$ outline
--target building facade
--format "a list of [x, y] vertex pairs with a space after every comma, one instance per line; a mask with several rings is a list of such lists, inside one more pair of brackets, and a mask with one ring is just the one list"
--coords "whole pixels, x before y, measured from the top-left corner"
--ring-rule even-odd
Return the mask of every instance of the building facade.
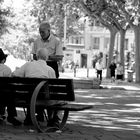
[[[96, 58], [101, 54], [102, 54], [104, 65], [106, 66], [107, 56], [109, 51], [110, 33], [105, 27], [93, 25], [89, 24], [89, 22], [90, 21], [86, 20], [84, 30], [82, 35], [77, 35], [69, 37], [66, 44], [66, 48], [64, 52], [64, 59], [73, 61], [74, 63], [78, 63], [79, 67], [84, 68], [82, 67], [89, 68], [93, 68], [95, 64]], [[128, 52], [134, 52], [134, 35], [133, 31], [127, 31], [125, 38], [125, 57]], [[115, 45], [114, 48], [119, 54], [120, 46], [120, 37], [119, 33], [117, 33], [115, 41]]]

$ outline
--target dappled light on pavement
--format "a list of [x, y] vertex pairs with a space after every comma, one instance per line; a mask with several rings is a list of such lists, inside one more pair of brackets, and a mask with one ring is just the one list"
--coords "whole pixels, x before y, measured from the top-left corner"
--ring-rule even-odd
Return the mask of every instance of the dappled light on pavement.
[[[77, 89], [75, 92], [76, 98], [76, 102], [79, 104], [93, 105], [93, 108], [88, 110], [82, 111], [76, 112], [78, 111], [70, 112], [66, 125], [62, 131], [46, 133], [38, 133], [34, 127], [35, 126], [28, 126], [14, 127], [11, 125], [0, 126], [0, 139], [5, 140], [62, 140], [140, 140], [140, 101], [140, 91], [113, 90], [101, 89], [94, 89], [84, 90]], [[18, 117], [24, 120], [25, 115], [21, 109], [18, 112]]]
[[83, 103], [89, 105], [93, 105], [93, 108], [88, 110], [77, 112], [71, 112], [70, 115], [69, 119], [69, 123], [73, 123], [80, 124], [80, 125], [106, 129], [111, 130], [132, 130], [137, 132], [140, 133], [140, 91], [136, 91], [116, 90], [107, 89], [95, 90], [97, 89], [91, 90], [83, 90], [77, 89], [79, 90], [75, 90], [76, 98], [76, 102], [81, 103]]

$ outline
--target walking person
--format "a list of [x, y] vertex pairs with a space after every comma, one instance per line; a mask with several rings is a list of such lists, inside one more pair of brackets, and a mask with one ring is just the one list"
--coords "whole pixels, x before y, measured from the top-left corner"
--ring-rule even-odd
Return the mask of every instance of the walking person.
[[47, 65], [51, 66], [55, 71], [56, 75], [56, 79], [57, 77], [58, 79], [59, 75], [58, 63], [60, 64], [62, 63], [59, 63], [61, 61], [62, 62], [63, 55], [62, 46], [59, 39], [51, 33], [51, 27], [49, 23], [47, 22], [42, 22], [39, 27], [39, 29], [40, 37], [36, 40], [35, 41], [32, 49], [33, 59], [35, 60], [37, 59], [36, 56], [38, 49], [42, 48], [46, 48], [48, 50], [49, 56], [48, 60], [47, 61]]
[[115, 60], [113, 60], [110, 65], [109, 68], [110, 70], [111, 82], [115, 82], [115, 76], [116, 64], [114, 61]]
[[96, 71], [97, 69], [97, 78], [101, 79], [99, 80], [102, 81], [102, 73], [103, 67], [102, 60], [100, 59], [96, 62], [95, 67]]
[[116, 70], [116, 79], [119, 80], [123, 80], [123, 75], [124, 75], [123, 71], [123, 67], [120, 62], [118, 62]]

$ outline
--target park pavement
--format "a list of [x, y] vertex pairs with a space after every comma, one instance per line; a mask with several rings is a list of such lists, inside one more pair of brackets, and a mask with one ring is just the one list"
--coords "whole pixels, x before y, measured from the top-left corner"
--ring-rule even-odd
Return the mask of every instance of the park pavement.
[[138, 83], [133, 82], [135, 81], [131, 82], [128, 82], [127, 79], [124, 81], [116, 81], [112, 83], [110, 79], [108, 79], [104, 78], [101, 83], [101, 87], [105, 89], [105, 88], [110, 89], [117, 89], [121, 90], [119, 89], [126, 90], [140, 90], [140, 84]]
[[[0, 126], [0, 140], [140, 140], [140, 86], [134, 82], [130, 83], [126, 81], [121, 82], [116, 81], [115, 83], [111, 83], [109, 79], [103, 79], [101, 86], [103, 88], [97, 89], [75, 89], [76, 101], [74, 102], [86, 104], [93, 105], [93, 108], [88, 110], [76, 112], [71, 112], [67, 123], [65, 127], [62, 131], [53, 132], [49, 133], [38, 133], [34, 128], [26, 127], [15, 127], [8, 125], [4, 126]], [[20, 114], [19, 119], [24, 117]]]

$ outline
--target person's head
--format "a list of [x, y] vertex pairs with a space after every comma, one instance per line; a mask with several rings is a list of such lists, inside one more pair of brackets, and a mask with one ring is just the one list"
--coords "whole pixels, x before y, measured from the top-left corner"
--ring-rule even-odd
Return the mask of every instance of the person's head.
[[116, 63], [119, 65], [117, 66], [121, 66], [121, 62]]
[[37, 60], [40, 59], [45, 61], [48, 60], [49, 54], [47, 50], [48, 49], [42, 48], [38, 50], [37, 53]]
[[0, 63], [3, 63], [4, 64], [8, 55], [6, 53], [5, 55], [3, 51], [0, 47]]
[[111, 64], [114, 64], [115, 62], [114, 58], [111, 62]]
[[50, 34], [50, 32], [51, 28], [49, 23], [47, 22], [42, 22], [39, 27], [39, 31], [41, 38], [45, 41], [49, 38]]

